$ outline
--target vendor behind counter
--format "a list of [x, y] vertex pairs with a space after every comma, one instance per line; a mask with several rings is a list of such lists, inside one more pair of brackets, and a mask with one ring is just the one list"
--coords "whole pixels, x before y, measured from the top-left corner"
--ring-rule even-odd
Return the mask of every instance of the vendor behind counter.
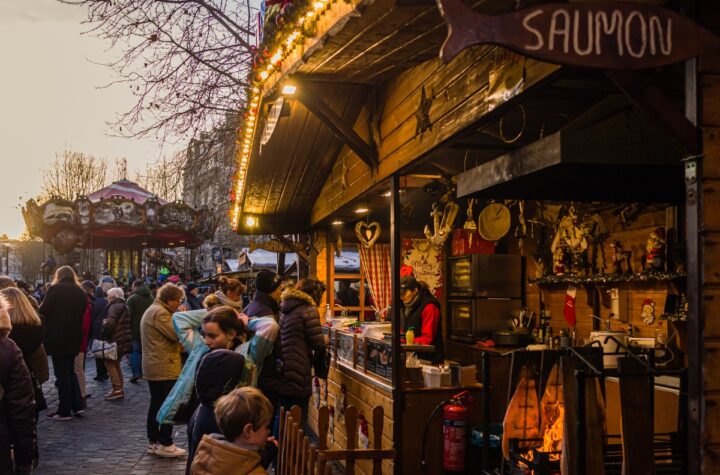
[[411, 275], [401, 277], [400, 293], [403, 304], [401, 311], [402, 323], [401, 330], [403, 335], [410, 326], [415, 332], [415, 344], [430, 345], [435, 346], [435, 352], [424, 354], [423, 357], [429, 360], [433, 364], [439, 364], [444, 362], [444, 355], [441, 320], [441, 306], [437, 299], [432, 295], [428, 288]]

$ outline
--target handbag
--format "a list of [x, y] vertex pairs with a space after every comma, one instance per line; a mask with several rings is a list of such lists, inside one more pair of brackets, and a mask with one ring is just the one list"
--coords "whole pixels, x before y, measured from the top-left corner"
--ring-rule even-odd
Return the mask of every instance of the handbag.
[[312, 358], [312, 365], [314, 370], [315, 376], [321, 379], [327, 379], [329, 371], [330, 365], [330, 354], [325, 347], [323, 349], [315, 351]]
[[93, 341], [90, 353], [94, 358], [100, 359], [113, 360], [117, 360], [117, 344], [101, 340], [93, 340]]
[[33, 385], [34, 397], [36, 405], [36, 412], [44, 410], [48, 408], [47, 402], [44, 396], [41, 385], [34, 373], [31, 372], [31, 380]]

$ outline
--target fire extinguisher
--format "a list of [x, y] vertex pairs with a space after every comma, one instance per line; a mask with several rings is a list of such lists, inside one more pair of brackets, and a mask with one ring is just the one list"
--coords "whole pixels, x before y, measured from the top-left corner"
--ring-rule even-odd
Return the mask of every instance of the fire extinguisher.
[[466, 403], [471, 402], [467, 391], [463, 391], [443, 401], [436, 406], [427, 420], [424, 428], [422, 444], [422, 451], [421, 470], [426, 471], [425, 451], [427, 432], [431, 421], [440, 408], [443, 408], [443, 421], [442, 425], [443, 435], [443, 469], [448, 471], [461, 472], [465, 471], [465, 451], [467, 440], [467, 427], [469, 419], [469, 411]]

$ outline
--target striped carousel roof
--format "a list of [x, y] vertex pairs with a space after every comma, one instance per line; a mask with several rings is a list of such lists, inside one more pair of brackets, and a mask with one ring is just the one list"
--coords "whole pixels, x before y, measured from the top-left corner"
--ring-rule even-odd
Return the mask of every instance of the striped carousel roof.
[[[144, 189], [137, 184], [128, 180], [119, 180], [106, 187], [92, 193], [88, 197], [92, 202], [96, 202], [105, 199], [116, 197], [121, 197], [134, 200], [137, 204], [142, 204], [147, 200], [156, 195]], [[160, 204], [166, 204], [165, 200], [159, 198]]]

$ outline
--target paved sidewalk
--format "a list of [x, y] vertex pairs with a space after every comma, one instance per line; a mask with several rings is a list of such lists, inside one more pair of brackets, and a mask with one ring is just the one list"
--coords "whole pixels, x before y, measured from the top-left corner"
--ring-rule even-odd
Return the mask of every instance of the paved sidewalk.
[[[92, 394], [85, 415], [66, 422], [58, 422], [47, 419], [45, 410], [40, 413], [37, 430], [39, 442], [40, 464], [34, 473], [51, 475], [138, 474], [184, 474], [186, 458], [166, 459], [146, 454], [146, 417], [149, 404], [149, 391], [145, 380], [133, 385], [129, 383], [130, 370], [126, 359], [121, 366], [126, 377], [124, 401], [103, 401], [103, 395], [111, 389], [109, 380], [102, 383], [95, 382], [95, 363], [88, 358], [86, 367], [88, 393]], [[54, 377], [43, 385], [50, 409], [55, 410], [57, 403], [57, 394], [54, 384]], [[180, 447], [187, 448], [186, 426], [175, 426], [174, 441]]]

